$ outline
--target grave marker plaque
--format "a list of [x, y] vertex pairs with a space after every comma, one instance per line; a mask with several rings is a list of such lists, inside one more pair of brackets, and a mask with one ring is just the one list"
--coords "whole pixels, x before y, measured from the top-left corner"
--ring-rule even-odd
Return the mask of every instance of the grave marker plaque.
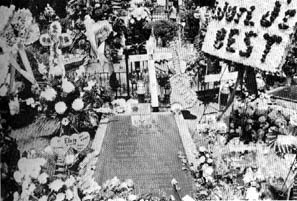
[[100, 184], [104, 183], [106, 180], [111, 179], [116, 176], [122, 180], [131, 179], [136, 183], [136, 193], [147, 193], [151, 192], [156, 195], [160, 195], [161, 192], [166, 192], [167, 195], [175, 194], [171, 185], [171, 181], [174, 177], [178, 181], [181, 188], [181, 195], [192, 194], [193, 178], [182, 170], [182, 164], [177, 156], [178, 151], [184, 151], [175, 120], [172, 114], [147, 114], [143, 122], [132, 125], [131, 116], [117, 116], [112, 119], [107, 128], [107, 134], [104, 139], [102, 148], [97, 165], [97, 172], [95, 176], [96, 181]]

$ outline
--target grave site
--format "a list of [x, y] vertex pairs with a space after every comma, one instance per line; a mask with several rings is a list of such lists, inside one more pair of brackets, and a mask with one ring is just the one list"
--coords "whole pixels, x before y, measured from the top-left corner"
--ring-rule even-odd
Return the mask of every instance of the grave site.
[[176, 201], [243, 200], [247, 201], [270, 200], [297, 200], [296, 156], [297, 152], [297, 31], [297, 0], [108, 0], [1, 0], [0, 5], [0, 127], [1, 201]]

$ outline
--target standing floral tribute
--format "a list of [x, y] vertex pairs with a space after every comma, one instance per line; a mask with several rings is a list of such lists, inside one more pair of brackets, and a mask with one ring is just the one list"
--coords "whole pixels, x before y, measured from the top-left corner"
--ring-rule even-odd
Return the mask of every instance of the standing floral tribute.
[[126, 39], [126, 45], [131, 45], [135, 48], [131, 48], [131, 54], [142, 54], [146, 53], [146, 51], [144, 45], [146, 41], [147, 41], [149, 37], [151, 32], [150, 30], [145, 28], [145, 27], [148, 23], [150, 19], [150, 13], [149, 9], [143, 6], [144, 5], [144, 1], [131, 1], [130, 4], [130, 11], [128, 15], [128, 29]]
[[50, 170], [54, 167], [50, 159], [52, 157], [51, 152], [47, 151], [39, 154], [32, 153], [26, 157], [22, 157], [17, 164], [17, 171], [14, 172], [13, 176], [20, 188], [13, 193], [13, 200], [18, 201], [65, 201], [63, 200], [72, 201], [77, 201], [91, 199], [100, 191], [101, 187], [91, 178], [94, 173], [94, 165], [97, 160], [98, 152], [94, 151], [90, 151], [83, 155], [82, 158], [71, 163], [66, 173], [61, 176], [56, 175]]
[[94, 134], [99, 122], [100, 115], [95, 110], [100, 108], [103, 102], [100, 96], [101, 92], [95, 80], [88, 80], [84, 74], [85, 70], [83, 66], [76, 71], [77, 75], [75, 79], [71, 79], [61, 76], [48, 76], [45, 84], [35, 91], [35, 96], [26, 100], [28, 104], [37, 109], [40, 113], [44, 114], [49, 118], [53, 118], [59, 120], [59, 125], [53, 133], [60, 135], [64, 134], [68, 135], [75, 133], [86, 131]]

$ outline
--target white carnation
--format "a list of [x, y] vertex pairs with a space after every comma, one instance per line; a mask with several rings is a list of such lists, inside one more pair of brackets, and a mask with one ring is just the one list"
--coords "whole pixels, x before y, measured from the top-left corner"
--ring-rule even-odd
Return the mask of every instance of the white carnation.
[[79, 111], [83, 109], [84, 105], [84, 103], [82, 99], [80, 98], [78, 98], [74, 100], [72, 104], [72, 108], [76, 111]]
[[64, 182], [60, 179], [56, 179], [58, 180], [55, 180], [51, 183], [49, 184], [49, 188], [54, 191], [56, 191], [56, 192], [60, 190], [64, 184]]
[[67, 109], [67, 107], [65, 103], [61, 101], [55, 104], [55, 111], [59, 114], [64, 114]]
[[68, 187], [69, 187], [73, 186], [75, 182], [75, 178], [72, 176], [71, 176], [65, 181], [65, 185]]
[[43, 91], [41, 92], [40, 97], [43, 98], [48, 101], [53, 101], [56, 97], [57, 93], [53, 88], [49, 87], [48, 87]]
[[62, 88], [65, 93], [70, 93], [74, 91], [75, 90], [75, 86], [70, 82], [66, 79], [64, 79], [62, 83]]

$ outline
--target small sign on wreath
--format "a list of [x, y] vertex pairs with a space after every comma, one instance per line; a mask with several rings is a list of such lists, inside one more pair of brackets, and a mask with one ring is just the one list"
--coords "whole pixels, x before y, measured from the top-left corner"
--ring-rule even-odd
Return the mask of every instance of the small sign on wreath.
[[67, 153], [70, 148], [72, 148], [77, 151], [80, 152], [84, 150], [89, 144], [90, 140], [90, 136], [88, 132], [81, 132], [83, 133], [76, 134], [70, 135], [72, 136], [67, 136], [65, 135], [60, 137], [56, 137], [52, 138], [50, 144], [54, 152], [55, 153], [59, 155], [63, 155]]

